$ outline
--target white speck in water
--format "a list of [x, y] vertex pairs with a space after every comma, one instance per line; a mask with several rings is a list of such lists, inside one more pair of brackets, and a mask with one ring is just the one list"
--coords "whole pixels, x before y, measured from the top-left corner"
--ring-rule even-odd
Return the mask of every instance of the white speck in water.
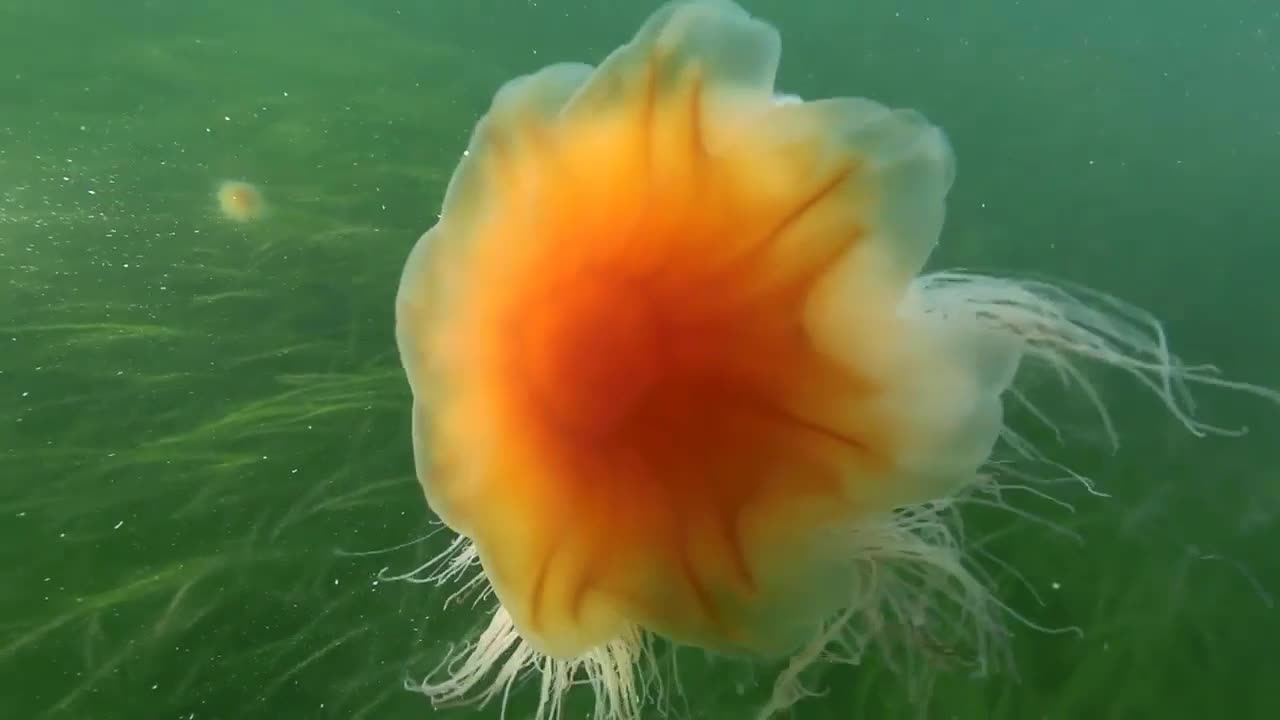
[[1053, 581], [1051, 584], [1052, 589], [1057, 590], [1061, 589], [1061, 585], [1058, 581]]
[[113, 527], [114, 531], [120, 529], [123, 525], [124, 524], [123, 520], [121, 520], [116, 523]]

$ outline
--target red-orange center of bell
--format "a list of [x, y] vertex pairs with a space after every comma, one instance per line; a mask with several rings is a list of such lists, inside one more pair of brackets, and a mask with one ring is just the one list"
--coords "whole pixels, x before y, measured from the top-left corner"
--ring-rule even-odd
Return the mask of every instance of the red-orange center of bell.
[[647, 299], [628, 284], [607, 276], [579, 278], [552, 290], [552, 296], [528, 311], [523, 329], [524, 363], [536, 402], [569, 429], [592, 436], [606, 435], [619, 428], [651, 391], [660, 376], [657, 316]]

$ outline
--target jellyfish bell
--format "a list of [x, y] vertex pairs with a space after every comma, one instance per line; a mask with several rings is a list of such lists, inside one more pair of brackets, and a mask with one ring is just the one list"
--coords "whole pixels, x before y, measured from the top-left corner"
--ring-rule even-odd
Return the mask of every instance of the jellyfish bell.
[[229, 180], [221, 183], [217, 189], [216, 196], [219, 210], [225, 219], [240, 223], [247, 223], [261, 218], [266, 210], [266, 203], [260, 190], [254, 185], [245, 181]]
[[1001, 401], [1025, 358], [1067, 368], [1076, 356], [1122, 367], [1147, 380], [1181, 413], [1174, 384], [1203, 377], [1170, 358], [1157, 328], [1133, 313], [1116, 316], [1048, 287], [961, 273], [920, 275], [940, 233], [955, 164], [945, 135], [917, 113], [849, 97], [808, 101], [774, 92], [781, 43], [777, 31], [727, 0], [696, 0], [665, 5], [599, 67], [560, 63], [501, 87], [447, 189], [439, 221], [416, 243], [406, 263], [396, 303], [396, 340], [413, 395], [413, 447], [418, 476], [431, 509], [464, 540], [446, 575], [476, 560], [499, 605], [481, 639], [419, 688], [440, 703], [481, 700], [500, 694], [526, 672], [542, 672], [540, 717], [556, 717], [563, 694], [584, 675], [597, 694], [597, 718], [634, 718], [641, 713], [652, 637], [738, 655], [793, 658], [763, 716], [799, 698], [798, 669], [841, 647], [874, 643], [888, 617], [949, 605], [955, 626], [983, 653], [999, 630], [991, 599], [963, 562], [962, 546], [941, 515], [949, 503], [983, 482], [994, 447], [1009, 436]]

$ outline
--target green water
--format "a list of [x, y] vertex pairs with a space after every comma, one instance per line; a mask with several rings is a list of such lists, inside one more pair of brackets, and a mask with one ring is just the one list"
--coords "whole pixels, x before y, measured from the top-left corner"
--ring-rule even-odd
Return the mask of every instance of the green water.
[[[0, 654], [0, 719], [498, 718], [497, 709], [437, 711], [401, 683], [422, 676], [486, 620], [483, 609], [441, 606], [448, 590], [377, 578], [410, 570], [448, 543], [434, 528], [411, 471], [407, 391], [393, 347], [392, 301], [405, 252], [434, 218], [445, 185], [473, 125], [499, 83], [554, 60], [596, 61], [630, 35], [656, 2], [585, 1], [275, 0], [225, 2], [9, 0], [0, 5]], [[781, 2], [745, 3], [780, 26], [785, 44], [781, 88], [807, 97], [854, 94], [921, 109], [950, 133], [960, 163], [937, 267], [962, 266], [1071, 279], [1120, 295], [1162, 316], [1181, 355], [1257, 384], [1280, 385], [1280, 306], [1273, 272], [1280, 232], [1280, 12], [1270, 0], [1022, 2]], [[994, 566], [999, 596], [1036, 624], [1082, 630], [1051, 635], [1015, 626], [1016, 673], [981, 679], [944, 672], [927, 707], [909, 705], [903, 678], [874, 660], [822, 676], [828, 694], [798, 706], [794, 718], [1279, 718], [1280, 481], [1280, 410], [1250, 398], [1206, 391], [1201, 409], [1207, 421], [1251, 428], [1247, 437], [1196, 439], [1125, 378], [1101, 374], [1123, 443], [1113, 454], [1091, 417], [1048, 385], [1043, 406], [1064, 411], [1068, 447], [1038, 435], [1055, 458], [1096, 479], [1105, 499], [1068, 484], [1054, 490], [1077, 511], [1030, 499], [1021, 506], [1076, 534], [1080, 541], [1007, 513], [972, 513], [985, 549], [1025, 577]], [[768, 691], [768, 674], [686, 653], [680, 661], [688, 711], [697, 718], [746, 718]], [[245, 178], [262, 186], [273, 212], [259, 224], [235, 225], [218, 216], [212, 193], [224, 178]], [[526, 718], [537, 688], [523, 687], [507, 717]], [[586, 716], [579, 696], [567, 717]]]

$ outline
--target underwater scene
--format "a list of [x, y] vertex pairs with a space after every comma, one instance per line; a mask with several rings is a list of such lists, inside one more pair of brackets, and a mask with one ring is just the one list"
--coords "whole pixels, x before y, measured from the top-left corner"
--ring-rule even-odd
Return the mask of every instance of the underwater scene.
[[0, 720], [460, 719], [554, 720], [1133, 719], [1280, 718], [1280, 303], [1270, 263], [1280, 262], [1280, 10], [1270, 2], [839, 0], [231, 0], [227, 2], [7, 0], [0, 16]]

